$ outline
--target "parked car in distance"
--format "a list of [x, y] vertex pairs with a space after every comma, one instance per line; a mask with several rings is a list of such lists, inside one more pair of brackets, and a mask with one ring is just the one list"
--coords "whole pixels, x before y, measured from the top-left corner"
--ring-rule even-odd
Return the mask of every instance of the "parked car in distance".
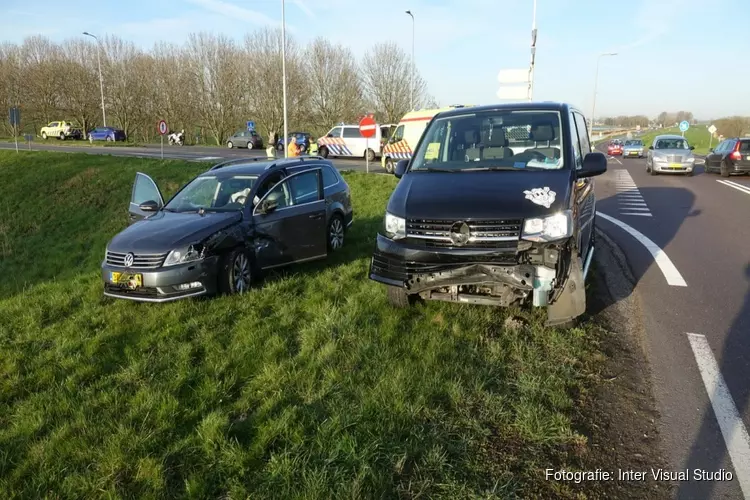
[[129, 207], [130, 225], [108, 243], [101, 268], [105, 296], [151, 302], [162, 302], [215, 293], [244, 293], [264, 270], [323, 258], [342, 247], [347, 229], [354, 222], [349, 186], [332, 164], [321, 157], [299, 157], [284, 160], [238, 159], [218, 164], [189, 182], [165, 204], [156, 183], [146, 174], [136, 173]]
[[126, 141], [126, 135], [123, 130], [112, 127], [97, 127], [88, 132], [87, 137], [90, 142], [97, 141], [105, 141], [109, 142], [118, 141]]
[[705, 172], [709, 173], [713, 172], [720, 173], [722, 177], [728, 177], [732, 174], [750, 174], [750, 137], [739, 138], [739, 137], [724, 139], [716, 148], [710, 150], [705, 159]]
[[611, 141], [608, 145], [607, 152], [609, 156], [622, 155], [623, 153], [623, 148], [622, 144], [618, 141]]
[[73, 121], [54, 121], [41, 128], [40, 133], [41, 137], [45, 140], [49, 137], [55, 137], [61, 140], [65, 140], [69, 138], [74, 139], [82, 139], [83, 136], [81, 127]]
[[694, 147], [689, 145], [688, 141], [683, 137], [679, 135], [660, 135], [655, 137], [651, 146], [649, 146], [646, 163], [646, 169], [649, 174], [654, 175], [662, 173], [680, 173], [688, 176], [692, 176], [695, 162], [695, 158], [692, 152]]
[[[312, 141], [312, 137], [310, 133], [304, 132], [291, 132], [288, 137], [292, 138], [293, 137], [296, 142], [298, 146], [302, 146], [305, 150], [309, 150], [310, 145]], [[284, 137], [280, 137], [277, 146], [278, 151], [284, 151], [287, 144], [287, 142]]]
[[226, 146], [230, 149], [234, 147], [252, 149], [263, 149], [264, 145], [263, 139], [256, 131], [240, 130], [227, 139]]
[[585, 281], [594, 251], [595, 195], [593, 177], [606, 172], [608, 159], [602, 152], [592, 152], [584, 114], [566, 103], [534, 102], [457, 109], [440, 112], [431, 120], [417, 144], [412, 158], [397, 161], [394, 174], [400, 179], [387, 204], [383, 227], [377, 236], [368, 277], [385, 285], [389, 302], [396, 307], [407, 307], [419, 299], [499, 306], [526, 304], [546, 308], [549, 324], [566, 324], [586, 311]]
[[622, 149], [622, 153], [623, 157], [632, 157], [643, 158], [644, 152], [644, 144], [642, 140], [638, 139], [633, 139], [631, 140], [626, 140]]

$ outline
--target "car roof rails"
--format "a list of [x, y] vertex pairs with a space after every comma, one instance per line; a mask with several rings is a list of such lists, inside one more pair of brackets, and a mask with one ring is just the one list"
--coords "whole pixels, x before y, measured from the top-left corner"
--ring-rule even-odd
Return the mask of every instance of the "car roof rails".
[[216, 170], [236, 163], [255, 162], [260, 161], [266, 161], [270, 160], [266, 157], [262, 157], [258, 156], [259, 157], [249, 157], [237, 158], [219, 163], [211, 167], [209, 170], [210, 171]]

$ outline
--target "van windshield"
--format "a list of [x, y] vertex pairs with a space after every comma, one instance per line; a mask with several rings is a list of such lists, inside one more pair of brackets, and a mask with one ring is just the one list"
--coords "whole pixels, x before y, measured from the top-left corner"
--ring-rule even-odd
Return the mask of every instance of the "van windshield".
[[451, 171], [462, 172], [469, 171], [517, 169], [556, 170], [563, 168], [563, 147], [561, 137], [561, 118], [559, 112], [543, 110], [522, 111], [516, 110], [494, 110], [486, 112], [471, 113], [435, 119], [427, 130], [411, 165], [410, 171]]

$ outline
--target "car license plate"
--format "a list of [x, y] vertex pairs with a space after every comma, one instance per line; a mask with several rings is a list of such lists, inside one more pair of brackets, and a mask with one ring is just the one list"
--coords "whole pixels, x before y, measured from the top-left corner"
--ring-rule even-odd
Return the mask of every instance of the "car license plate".
[[110, 272], [110, 281], [114, 284], [118, 284], [127, 285], [128, 288], [133, 289], [139, 288], [143, 286], [143, 279], [142, 274], [137, 274], [114, 272]]
[[669, 166], [669, 168], [674, 169], [682, 169], [682, 165], [678, 163], [671, 163]]

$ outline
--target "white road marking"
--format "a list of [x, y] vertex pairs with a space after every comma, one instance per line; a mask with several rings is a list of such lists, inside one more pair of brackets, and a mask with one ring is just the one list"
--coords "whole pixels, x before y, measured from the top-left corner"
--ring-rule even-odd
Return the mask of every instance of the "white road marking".
[[647, 206], [645, 202], [624, 201], [623, 201], [621, 200], [619, 201], [620, 205], [639, 206]]
[[718, 180], [716, 181], [724, 185], [728, 186], [745, 193], [750, 195], [750, 187], [744, 185], [733, 181], [722, 180]]
[[735, 471], [737, 480], [745, 498], [750, 498], [750, 438], [737, 409], [706, 338], [703, 334], [687, 333], [688, 338], [705, 387]]
[[638, 211], [647, 212], [649, 211], [647, 207], [629, 206], [627, 207], [623, 207], [622, 210]]
[[637, 216], [652, 217], [652, 215], [651, 213], [647, 213], [639, 212], [638, 213], [634, 212], [622, 212], [622, 215]]
[[[620, 213], [623, 215], [641, 215], [641, 212], [649, 212], [647, 216], [651, 216], [647, 205], [635, 183], [627, 170], [618, 170], [616, 173], [616, 184], [617, 198], [620, 205]], [[637, 207], [632, 205], [639, 205]]]
[[204, 161], [217, 160], [223, 158], [221, 157], [212, 156], [209, 156], [205, 157], [197, 158], [196, 161]]
[[629, 225], [615, 218], [601, 212], [597, 211], [597, 215], [621, 228], [631, 235], [645, 247], [653, 257], [669, 285], [687, 287], [687, 285], [684, 279], [665, 252], [659, 246], [646, 236]]

